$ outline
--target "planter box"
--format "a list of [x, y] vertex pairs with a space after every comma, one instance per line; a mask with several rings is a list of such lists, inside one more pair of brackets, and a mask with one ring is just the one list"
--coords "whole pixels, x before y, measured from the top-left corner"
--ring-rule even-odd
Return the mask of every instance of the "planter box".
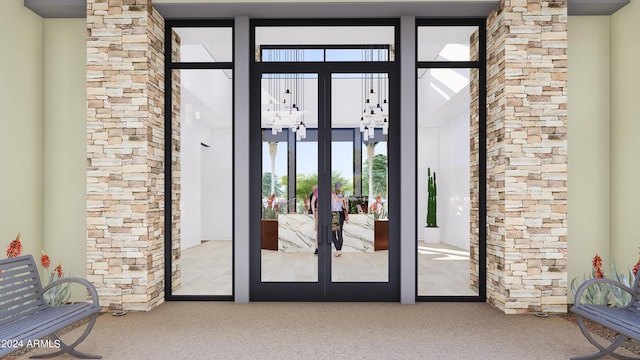
[[429, 243], [439, 243], [440, 241], [440, 230], [442, 230], [438, 227], [426, 227], [425, 225], [423, 233], [423, 238], [424, 242]]
[[278, 251], [278, 219], [261, 219], [261, 249]]
[[374, 220], [374, 251], [383, 250], [388, 250], [388, 233], [389, 235], [388, 226], [388, 220]]

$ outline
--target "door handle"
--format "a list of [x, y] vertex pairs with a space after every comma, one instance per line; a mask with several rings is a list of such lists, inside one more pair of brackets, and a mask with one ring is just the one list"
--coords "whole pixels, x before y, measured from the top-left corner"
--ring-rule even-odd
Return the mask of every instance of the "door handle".
[[319, 247], [324, 244], [325, 244], [327, 237], [327, 229], [329, 229], [325, 226], [318, 226], [317, 239], [318, 237], [318, 245]]

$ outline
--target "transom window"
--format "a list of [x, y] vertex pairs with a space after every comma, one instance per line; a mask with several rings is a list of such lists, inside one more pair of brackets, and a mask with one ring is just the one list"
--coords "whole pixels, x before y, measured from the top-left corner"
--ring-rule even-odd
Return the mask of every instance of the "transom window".
[[323, 46], [294, 46], [288, 47], [263, 45], [260, 50], [260, 62], [275, 62], [279, 63], [286, 62], [389, 62], [392, 54], [391, 45], [355, 45], [333, 46], [329, 47]]

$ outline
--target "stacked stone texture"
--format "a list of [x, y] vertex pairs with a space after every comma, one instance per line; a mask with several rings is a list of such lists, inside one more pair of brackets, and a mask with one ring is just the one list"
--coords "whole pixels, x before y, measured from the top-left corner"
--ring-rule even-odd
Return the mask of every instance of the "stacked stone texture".
[[113, 310], [150, 310], [164, 300], [164, 174], [164, 67], [163, 46], [164, 40], [163, 19], [151, 7], [147, 0], [87, 0], [87, 230], [87, 277], [97, 288], [102, 305]]
[[[180, 129], [181, 97], [181, 79], [179, 70], [174, 70], [171, 75], [172, 107], [172, 190], [172, 205], [172, 247], [171, 251], [172, 257], [172, 291], [180, 287], [181, 283], [181, 230], [180, 226], [181, 222], [180, 218], [181, 214], [180, 202], [181, 190], [180, 155], [180, 143], [181, 133]], [[180, 61], [180, 38], [176, 32], [172, 30], [172, 61], [176, 62]]]
[[486, 198], [487, 224], [486, 246], [487, 254], [487, 302], [504, 309], [504, 262], [504, 167], [505, 161], [503, 148], [504, 144], [504, 127], [505, 101], [504, 87], [505, 71], [505, 28], [503, 16], [505, 3], [501, 2], [498, 7], [487, 17], [487, 95], [486, 143], [487, 190]]
[[510, 0], [502, 2], [488, 20], [488, 76], [487, 163], [488, 185], [487, 203], [488, 215], [488, 234], [487, 241], [488, 263], [487, 296], [489, 302], [509, 313], [524, 313], [533, 311], [566, 312], [567, 268], [567, 57], [567, 0], [557, 1]]

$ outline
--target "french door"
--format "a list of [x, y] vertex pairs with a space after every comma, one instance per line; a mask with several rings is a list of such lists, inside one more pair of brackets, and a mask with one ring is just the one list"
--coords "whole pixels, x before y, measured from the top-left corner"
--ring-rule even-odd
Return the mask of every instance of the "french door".
[[387, 64], [330, 64], [315, 62], [311, 64], [296, 64], [301, 71], [293, 73], [278, 71], [284, 68], [277, 63], [262, 63], [252, 71], [252, 137], [251, 252], [251, 300], [306, 301], [399, 301], [399, 207], [397, 186], [398, 182], [396, 129], [398, 116], [397, 79], [394, 67]]

